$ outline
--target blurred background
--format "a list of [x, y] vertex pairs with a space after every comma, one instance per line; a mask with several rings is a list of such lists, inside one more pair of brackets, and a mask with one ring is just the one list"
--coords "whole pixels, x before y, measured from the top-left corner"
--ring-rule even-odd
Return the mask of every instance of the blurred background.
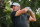
[[10, 9], [10, 5], [14, 2], [18, 2], [21, 6], [21, 8], [28, 7], [26, 6], [30, 7], [31, 7], [31, 8], [35, 14], [37, 21], [36, 22], [32, 22], [28, 23], [30, 24], [30, 27], [40, 27], [40, 0], [0, 0], [0, 27], [13, 27], [13, 26], [10, 15], [13, 10], [12, 9], [11, 7]]

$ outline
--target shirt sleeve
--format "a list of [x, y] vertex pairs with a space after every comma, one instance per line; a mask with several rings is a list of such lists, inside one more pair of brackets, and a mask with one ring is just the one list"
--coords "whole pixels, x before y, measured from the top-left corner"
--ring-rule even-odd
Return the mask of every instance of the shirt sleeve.
[[13, 23], [15, 22], [15, 16], [16, 12], [14, 12], [16, 11], [12, 12], [10, 16]]
[[15, 11], [10, 14], [14, 17], [15, 17], [16, 11]]
[[17, 11], [13, 12], [13, 16], [15, 17], [16, 12]]

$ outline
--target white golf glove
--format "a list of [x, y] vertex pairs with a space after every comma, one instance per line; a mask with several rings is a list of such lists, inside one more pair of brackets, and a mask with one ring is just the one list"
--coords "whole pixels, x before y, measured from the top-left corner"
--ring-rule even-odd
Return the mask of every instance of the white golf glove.
[[24, 7], [29, 9], [27, 10], [30, 11], [31, 11], [31, 8], [29, 7]]

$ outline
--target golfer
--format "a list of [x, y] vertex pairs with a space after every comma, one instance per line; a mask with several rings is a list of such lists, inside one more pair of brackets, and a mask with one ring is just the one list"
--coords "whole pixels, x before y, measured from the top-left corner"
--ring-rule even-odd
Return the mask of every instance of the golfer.
[[[13, 13], [12, 11], [11, 16], [12, 22], [14, 27], [29, 27], [28, 23], [29, 24], [28, 22], [31, 21], [36, 21], [35, 15], [34, 14], [30, 7], [26, 7], [21, 10], [20, 11], [21, 7], [20, 9], [20, 4], [15, 2], [11, 5], [11, 8], [13, 8]], [[28, 11], [32, 14], [30, 15], [27, 14]]]

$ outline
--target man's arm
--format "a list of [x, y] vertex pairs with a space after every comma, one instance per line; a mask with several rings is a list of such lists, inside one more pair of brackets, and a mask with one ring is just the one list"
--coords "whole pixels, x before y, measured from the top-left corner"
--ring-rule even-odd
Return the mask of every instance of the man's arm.
[[15, 15], [16, 16], [18, 16], [22, 14], [27, 12], [28, 10], [29, 9], [25, 8], [21, 10], [18, 10]]
[[30, 7], [24, 7], [29, 9], [27, 10], [30, 11], [31, 15], [29, 19], [29, 21], [36, 21], [36, 18]]
[[30, 10], [31, 15], [29, 19], [29, 21], [36, 21], [36, 18], [33, 12], [31, 11]]

